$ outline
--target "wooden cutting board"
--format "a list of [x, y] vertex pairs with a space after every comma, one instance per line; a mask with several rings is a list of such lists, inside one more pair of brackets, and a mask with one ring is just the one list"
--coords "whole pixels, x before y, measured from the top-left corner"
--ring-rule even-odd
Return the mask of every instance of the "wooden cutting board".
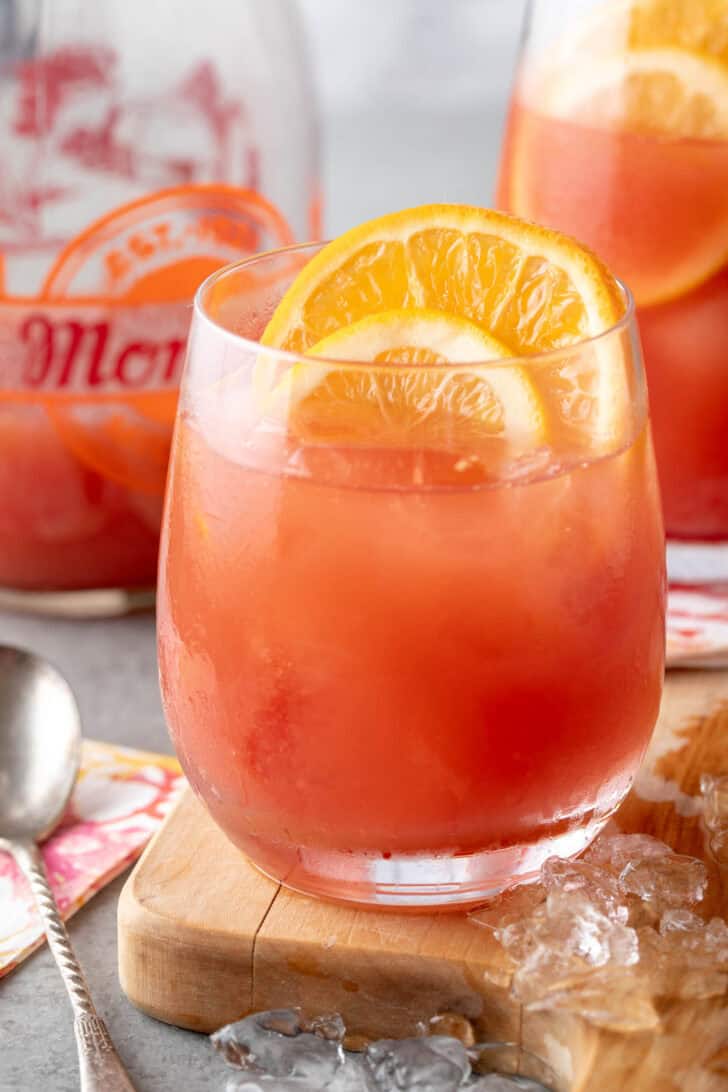
[[[557, 1092], [673, 1092], [726, 1092], [728, 1088], [728, 997], [664, 1003], [659, 1031], [622, 1034], [598, 1029], [575, 1015], [525, 1010], [510, 998], [507, 966], [502, 949], [489, 932], [460, 914], [412, 915], [355, 910], [318, 902], [290, 892], [258, 873], [214, 825], [189, 791], [144, 853], [125, 886], [119, 904], [119, 965], [121, 986], [133, 1003], [157, 1019], [206, 1033], [251, 1011], [299, 1005], [311, 1016], [338, 1010], [352, 1033], [373, 1037], [399, 1037], [416, 1034], [420, 1022], [449, 1011], [469, 1017], [479, 1038], [511, 1041], [547, 1060], [556, 1075]], [[703, 858], [711, 870], [711, 910], [728, 918], [728, 881], [708, 852], [697, 804], [700, 774], [728, 775], [728, 671], [670, 673], [660, 720], [642, 772], [616, 819], [624, 831], [654, 834], [678, 851]]]

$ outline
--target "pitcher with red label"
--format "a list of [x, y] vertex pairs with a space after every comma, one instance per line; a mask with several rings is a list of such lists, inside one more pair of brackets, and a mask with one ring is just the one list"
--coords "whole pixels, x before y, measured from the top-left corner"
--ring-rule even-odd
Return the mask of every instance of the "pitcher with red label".
[[155, 578], [162, 497], [192, 297], [198, 284], [214, 269], [243, 255], [317, 235], [316, 133], [302, 37], [293, 0], [187, 0], [183, 9], [172, 0], [150, 6], [109, 0], [9, 0], [0, 29], [0, 457], [0, 602], [83, 613], [124, 610], [144, 599]]

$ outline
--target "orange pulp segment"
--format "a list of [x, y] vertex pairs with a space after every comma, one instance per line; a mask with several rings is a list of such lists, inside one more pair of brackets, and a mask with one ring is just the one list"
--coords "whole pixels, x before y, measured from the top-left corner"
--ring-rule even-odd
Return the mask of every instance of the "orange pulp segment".
[[508, 348], [469, 320], [442, 312], [419, 309], [402, 309], [377, 313], [336, 331], [313, 346], [306, 354], [310, 359], [290, 367], [273, 391], [266, 412], [279, 419], [283, 417], [296, 434], [309, 440], [385, 440], [391, 443], [406, 443], [418, 439], [425, 446], [441, 446], [449, 441], [474, 443], [492, 435], [532, 445], [546, 436], [546, 416], [543, 404], [525, 368], [509, 364], [488, 365], [482, 362], [503, 360], [509, 356]]

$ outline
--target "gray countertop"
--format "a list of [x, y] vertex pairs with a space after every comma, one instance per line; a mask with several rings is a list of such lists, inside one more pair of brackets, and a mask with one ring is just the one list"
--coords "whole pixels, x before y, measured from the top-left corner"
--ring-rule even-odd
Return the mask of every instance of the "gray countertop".
[[[409, 113], [329, 117], [325, 127], [323, 174], [329, 232], [333, 234], [368, 216], [429, 200], [489, 202], [507, 88], [503, 86], [497, 101], [493, 98], [451, 116]], [[78, 695], [87, 736], [152, 750], [170, 751], [158, 694], [153, 616], [147, 615], [107, 621], [71, 622], [8, 615], [0, 615], [0, 642], [17, 644], [44, 654], [66, 674]], [[97, 1002], [139, 1092], [199, 1091], [224, 1088], [224, 1071], [204, 1038], [157, 1023], [136, 1011], [121, 994], [116, 973], [116, 903], [124, 880], [122, 876], [98, 895], [71, 922], [72, 937]], [[61, 980], [45, 947], [0, 983], [0, 1092], [73, 1092], [79, 1087], [70, 1012]]]
[[[158, 693], [153, 616], [148, 615], [98, 622], [69, 622], [7, 615], [0, 617], [0, 642], [28, 647], [48, 657], [69, 679], [79, 700], [86, 736], [152, 750], [171, 751], [162, 715]], [[95, 897], [72, 921], [70, 931], [98, 1007], [108, 1021], [113, 1037], [139, 1092], [160, 1092], [184, 1087], [187, 1092], [224, 1086], [224, 1080], [215, 1080], [208, 1068], [212, 1059], [205, 1039], [159, 1024], [136, 1011], [121, 994], [116, 973], [116, 905], [124, 876]], [[0, 1092], [74, 1092], [79, 1087], [71, 1016], [63, 985], [48, 950], [43, 948], [0, 983]], [[216, 1061], [213, 1072], [222, 1075]]]

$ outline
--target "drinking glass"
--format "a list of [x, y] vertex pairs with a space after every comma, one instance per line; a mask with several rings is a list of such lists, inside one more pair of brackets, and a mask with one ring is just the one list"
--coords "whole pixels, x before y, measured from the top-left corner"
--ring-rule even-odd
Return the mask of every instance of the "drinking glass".
[[154, 586], [165, 475], [192, 298], [207, 274], [236, 258], [317, 232], [316, 130], [303, 41], [293, 0], [187, 0], [183, 19], [174, 0], [145, 4], [116, 0], [7, 0], [0, 25], [0, 379], [0, 603], [84, 612], [118, 610], [148, 597], [130, 592]]
[[[337, 900], [394, 907], [439, 907], [471, 904], [536, 874], [547, 856], [577, 854], [598, 833], [628, 791], [656, 720], [663, 672], [664, 602], [663, 533], [634, 310], [625, 292], [625, 317], [601, 336], [561, 350], [516, 360], [468, 365], [338, 363], [267, 348], [258, 340], [283, 291], [319, 247], [306, 246], [258, 256], [211, 276], [197, 293], [167, 490], [158, 593], [158, 634], [162, 690], [167, 722], [186, 774], [217, 824], [264, 872], [295, 889]], [[487, 399], [527, 381], [547, 420], [543, 432], [507, 432]]]
[[673, 539], [728, 540], [728, 131], [728, 5], [707, 0], [572, 0], [531, 0], [503, 152], [498, 198], [500, 207], [570, 233], [593, 247], [634, 292], [646, 362], [656, 452], [668, 535]]

